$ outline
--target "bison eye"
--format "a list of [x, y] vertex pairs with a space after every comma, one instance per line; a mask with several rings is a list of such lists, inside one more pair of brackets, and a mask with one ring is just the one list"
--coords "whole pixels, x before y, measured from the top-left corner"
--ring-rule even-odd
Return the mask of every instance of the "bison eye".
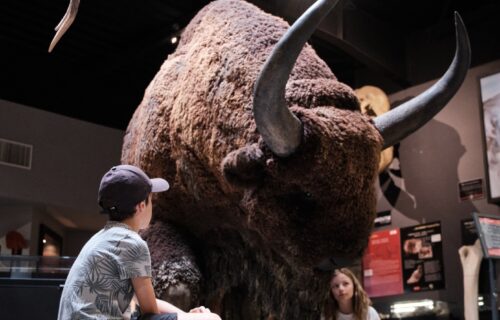
[[283, 195], [278, 199], [279, 203], [283, 205], [284, 209], [292, 220], [294, 220], [299, 223], [304, 223], [313, 216], [316, 210], [317, 205], [315, 200], [312, 194], [307, 192], [296, 192]]

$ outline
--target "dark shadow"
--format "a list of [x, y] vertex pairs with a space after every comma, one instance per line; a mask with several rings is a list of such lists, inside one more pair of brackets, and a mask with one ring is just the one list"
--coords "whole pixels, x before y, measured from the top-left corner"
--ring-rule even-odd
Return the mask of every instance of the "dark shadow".
[[420, 221], [424, 218], [428, 220], [434, 216], [434, 220], [438, 220], [447, 215], [458, 213], [471, 213], [477, 210], [471, 201], [460, 202], [458, 194], [458, 167], [460, 159], [465, 153], [465, 149], [456, 130], [450, 126], [436, 120], [432, 120], [416, 133], [403, 140], [399, 150], [401, 165], [402, 176], [404, 180], [406, 192], [414, 196], [414, 200], [407, 196], [400, 196], [395, 207], [407, 217]]

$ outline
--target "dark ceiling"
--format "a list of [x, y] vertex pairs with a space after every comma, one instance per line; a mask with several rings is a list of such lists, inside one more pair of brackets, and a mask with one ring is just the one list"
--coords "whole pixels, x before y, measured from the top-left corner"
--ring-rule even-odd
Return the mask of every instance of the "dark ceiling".
[[[125, 129], [132, 114], [141, 99], [145, 89], [164, 60], [176, 47], [170, 43], [171, 36], [179, 34], [198, 10], [210, 1], [206, 0], [134, 0], [82, 0], [76, 20], [52, 53], [46, 52], [54, 33], [54, 28], [65, 13], [69, 0], [1, 0], [0, 5], [0, 98], [114, 128]], [[453, 11], [457, 10], [462, 15], [471, 39], [473, 66], [500, 59], [500, 0], [453, 1], [449, 0], [424, 0], [411, 2], [396, 0], [341, 0], [334, 17], [342, 22], [333, 25], [328, 23], [316, 33], [311, 42], [321, 56], [330, 66], [340, 80], [354, 87], [366, 84], [378, 85], [389, 93], [436, 78], [445, 70], [453, 52]], [[256, 5], [291, 22], [314, 0], [253, 0]]]

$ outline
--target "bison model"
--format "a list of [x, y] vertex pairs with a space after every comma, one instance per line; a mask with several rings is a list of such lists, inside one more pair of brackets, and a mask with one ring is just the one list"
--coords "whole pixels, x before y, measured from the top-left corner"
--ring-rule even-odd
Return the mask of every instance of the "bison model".
[[[163, 176], [171, 182], [173, 189], [156, 199], [155, 220], [144, 236], [150, 244], [155, 272], [154, 286], [160, 295], [171, 300], [180, 295], [188, 304], [202, 301], [226, 319], [319, 319], [323, 299], [328, 290], [327, 274], [319, 269], [327, 261], [360, 257], [367, 244], [375, 215], [375, 197], [374, 186], [381, 150], [396, 143], [431, 119], [453, 96], [460, 86], [468, 69], [470, 52], [467, 35], [460, 18], [456, 16], [457, 48], [454, 60], [445, 75], [427, 91], [393, 110], [372, 120], [359, 112], [359, 102], [352, 89], [338, 80], [326, 64], [306, 42], [321, 20], [335, 4], [337, 0], [317, 0], [291, 28], [285, 21], [241, 0], [218, 0], [210, 3], [197, 14], [184, 31], [176, 51], [168, 57], [149, 86], [127, 129], [123, 145], [122, 162], [140, 166], [152, 176]], [[67, 12], [77, 12], [74, 3]], [[63, 22], [60, 30], [68, 28]]]

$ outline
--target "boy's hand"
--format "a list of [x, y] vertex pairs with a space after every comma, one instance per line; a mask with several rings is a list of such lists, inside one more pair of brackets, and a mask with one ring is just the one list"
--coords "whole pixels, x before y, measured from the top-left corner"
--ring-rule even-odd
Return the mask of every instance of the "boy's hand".
[[199, 307], [194, 308], [189, 311], [189, 313], [210, 313], [210, 309], [203, 306], [199, 306]]

